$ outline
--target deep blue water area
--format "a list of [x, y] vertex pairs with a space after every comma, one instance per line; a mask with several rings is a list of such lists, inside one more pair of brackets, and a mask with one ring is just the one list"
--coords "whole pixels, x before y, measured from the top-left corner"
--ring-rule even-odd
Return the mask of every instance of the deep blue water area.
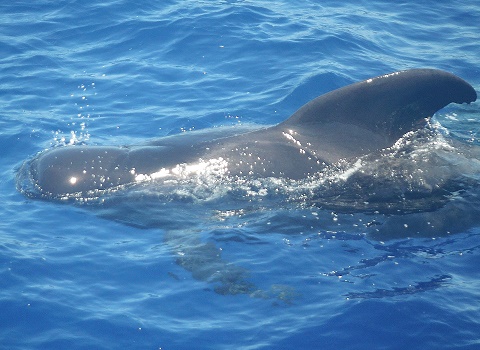
[[172, 197], [156, 196], [155, 186], [142, 192], [128, 191], [95, 203], [65, 203], [27, 198], [17, 190], [16, 173], [24, 161], [46, 149], [68, 145], [133, 145], [164, 136], [223, 126], [277, 124], [316, 96], [351, 83], [390, 72], [412, 68], [436, 68], [455, 73], [480, 90], [480, 5], [475, 1], [343, 1], [148, 1], [114, 0], [102, 1], [8, 1], [0, 4], [0, 144], [2, 150], [0, 196], [3, 204], [0, 213], [0, 349], [480, 349], [480, 214], [478, 158], [464, 158], [460, 149], [472, 152], [479, 146], [480, 114], [479, 104], [449, 106], [434, 117], [440, 133], [460, 146], [449, 153], [448, 164], [464, 172], [470, 181], [454, 209], [391, 219], [401, 227], [411, 225], [422, 215], [452, 229], [449, 235], [431, 228], [427, 234], [402, 234], [370, 235], [365, 228], [386, 217], [360, 213], [341, 213], [262, 196], [263, 188], [227, 190], [234, 194], [216, 199], [219, 189], [203, 186], [187, 194], [177, 190]]

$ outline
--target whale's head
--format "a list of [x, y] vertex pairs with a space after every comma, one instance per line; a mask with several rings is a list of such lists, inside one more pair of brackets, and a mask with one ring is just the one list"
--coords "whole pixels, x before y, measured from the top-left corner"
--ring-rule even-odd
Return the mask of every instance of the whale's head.
[[17, 184], [20, 190], [27, 195], [54, 198], [81, 196], [111, 189], [121, 185], [133, 182], [135, 178], [135, 169], [127, 167], [128, 159], [128, 148], [92, 146], [88, 147], [78, 146], [68, 146], [53, 149], [40, 153], [34, 158], [24, 163], [18, 174]]

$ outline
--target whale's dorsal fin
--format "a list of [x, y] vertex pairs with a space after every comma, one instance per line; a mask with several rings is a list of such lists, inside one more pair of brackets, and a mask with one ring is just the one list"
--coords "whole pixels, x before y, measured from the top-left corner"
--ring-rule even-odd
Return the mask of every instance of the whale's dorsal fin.
[[440, 70], [430, 69], [413, 69], [384, 75], [347, 86], [320, 96], [304, 105], [284, 122], [278, 125], [280, 128], [311, 129], [320, 129], [325, 125], [332, 123], [346, 124], [368, 130], [383, 137], [386, 145], [392, 144], [408, 131], [416, 128], [437, 111], [450, 103], [469, 103], [476, 100], [477, 94], [471, 85], [457, 76]]

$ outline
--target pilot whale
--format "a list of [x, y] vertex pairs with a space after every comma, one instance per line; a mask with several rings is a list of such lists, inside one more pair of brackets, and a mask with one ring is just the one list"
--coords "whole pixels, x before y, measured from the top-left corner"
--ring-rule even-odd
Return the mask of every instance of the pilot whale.
[[[259, 128], [215, 128], [166, 137], [140, 145], [114, 147], [77, 145], [58, 147], [41, 152], [23, 163], [17, 173], [17, 189], [32, 198], [102, 204], [93, 207], [99, 216], [142, 228], [162, 228], [164, 242], [175, 255], [177, 264], [191, 272], [194, 278], [212, 283], [216, 292], [222, 294], [247, 294], [258, 297], [275, 297], [288, 302], [292, 295], [291, 287], [276, 285], [264, 291], [249, 280], [249, 271], [223, 258], [222, 251], [211, 242], [204, 242], [200, 234], [212, 221], [217, 230], [216, 220], [231, 219], [234, 227], [245, 225], [244, 214], [257, 209], [256, 202], [265, 208], [270, 197], [264, 196], [254, 203], [250, 194], [258, 190], [272, 194], [273, 204], [281, 207], [286, 192], [287, 203], [298, 202], [314, 205], [314, 222], [306, 220], [305, 227], [318, 221], [323, 230], [369, 233], [383, 240], [413, 234], [436, 236], [466, 230], [471, 223], [478, 224], [480, 205], [467, 197], [478, 198], [478, 193], [469, 191], [462, 197], [462, 182], [468, 183], [471, 173], [478, 174], [478, 151], [472, 156], [461, 147], [447, 148], [446, 164], [438, 161], [443, 155], [437, 150], [415, 157], [416, 151], [432, 144], [430, 136], [429, 118], [438, 110], [450, 103], [469, 103], [476, 100], [477, 94], [469, 84], [453, 74], [433, 69], [415, 69], [383, 75], [335, 90], [308, 102], [289, 118], [278, 125]], [[345, 180], [331, 183], [328, 179], [333, 168], [334, 177], [344, 164], [355, 172]], [[407, 158], [401, 156], [404, 144], [414, 145]], [[204, 188], [214, 188], [212, 196], [202, 197]], [[289, 208], [282, 216], [294, 215], [297, 222], [297, 213]], [[278, 220], [269, 216], [267, 225]], [[475, 165], [465, 170], [462, 164]], [[240, 222], [235, 223], [237, 208]], [[356, 171], [358, 162], [362, 171]]]
[[163, 181], [194, 172], [212, 171], [218, 176], [229, 178], [262, 178], [277, 177], [295, 180], [307, 178], [319, 172], [327, 166], [345, 159], [352, 160], [392, 146], [406, 133], [424, 127], [431, 116], [440, 109], [451, 103], [469, 103], [476, 100], [477, 95], [472, 86], [462, 79], [450, 73], [434, 69], [412, 69], [383, 75], [337, 89], [313, 99], [280, 124], [238, 134], [227, 135], [218, 130], [196, 132], [166, 137], [143, 145], [125, 146], [64, 146], [42, 152], [24, 163], [18, 174], [17, 183], [28, 181], [32, 186], [21, 189], [27, 196], [55, 199], [82, 197], [153, 179]]

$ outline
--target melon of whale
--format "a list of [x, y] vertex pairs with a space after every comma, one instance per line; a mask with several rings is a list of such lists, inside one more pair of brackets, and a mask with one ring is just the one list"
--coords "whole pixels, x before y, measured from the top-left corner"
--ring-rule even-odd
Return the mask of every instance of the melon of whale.
[[216, 175], [227, 179], [244, 178], [266, 178], [275, 177], [296, 180], [303, 179], [322, 171], [325, 167], [345, 159], [352, 160], [392, 146], [406, 133], [424, 127], [431, 116], [440, 109], [451, 103], [469, 103], [476, 100], [477, 95], [472, 86], [462, 79], [450, 73], [434, 69], [414, 69], [387, 74], [341, 88], [317, 97], [300, 108], [289, 118], [277, 125], [227, 135], [218, 130], [196, 132], [166, 137], [142, 145], [124, 146], [71, 146], [59, 147], [42, 152], [26, 162], [19, 171], [17, 183], [28, 181], [31, 186], [22, 186], [22, 192], [29, 196], [38, 198], [61, 199], [86, 196], [149, 180], [166, 181], [187, 172], [199, 172], [213, 168]]

